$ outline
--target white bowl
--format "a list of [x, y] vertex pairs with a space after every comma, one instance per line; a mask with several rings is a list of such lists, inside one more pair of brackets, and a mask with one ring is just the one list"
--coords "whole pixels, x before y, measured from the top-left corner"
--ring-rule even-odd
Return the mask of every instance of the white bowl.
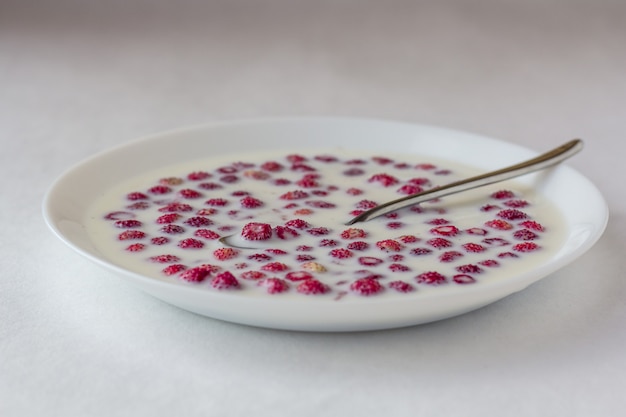
[[48, 225], [59, 238], [79, 253], [161, 300], [193, 312], [226, 321], [271, 328], [310, 331], [353, 331], [382, 329], [414, 325], [458, 315], [481, 307], [521, 290], [571, 262], [588, 250], [602, 235], [608, 219], [608, 210], [605, 201], [595, 186], [578, 172], [564, 165], [539, 173], [527, 175], [518, 180], [547, 197], [562, 214], [566, 236], [563, 244], [555, 254], [532, 270], [521, 272], [503, 280], [452, 288], [393, 299], [370, 297], [353, 298], [337, 302], [327, 298], [309, 297], [292, 298], [240, 296], [232, 293], [201, 290], [193, 286], [166, 282], [125, 269], [99, 251], [85, 229], [85, 216], [90, 205], [100, 194], [126, 179], [160, 167], [195, 159], [202, 154], [225, 155], [262, 150], [288, 150], [296, 152], [300, 149], [338, 147], [419, 155], [463, 163], [485, 171], [492, 170], [536, 156], [537, 152], [516, 145], [477, 135], [428, 126], [372, 120], [320, 118], [258, 120], [222, 123], [173, 131], [138, 140], [99, 154], [70, 169], [55, 182], [45, 197], [44, 216]]

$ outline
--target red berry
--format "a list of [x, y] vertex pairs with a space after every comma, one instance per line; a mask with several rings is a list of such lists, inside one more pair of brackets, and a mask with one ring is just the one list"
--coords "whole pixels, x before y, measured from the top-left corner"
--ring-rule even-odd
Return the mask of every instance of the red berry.
[[295, 200], [307, 198], [310, 195], [306, 192], [301, 190], [293, 190], [295, 191], [290, 191], [280, 196], [279, 198], [285, 200]]
[[425, 242], [433, 247], [438, 249], [450, 247], [452, 246], [452, 242], [446, 239], [440, 238], [434, 238], [429, 240]]
[[446, 277], [440, 273], [435, 271], [430, 271], [419, 274], [416, 278], [417, 282], [432, 285], [438, 285], [446, 283], [447, 281]]
[[142, 226], [142, 222], [141, 222], [137, 220], [119, 220], [114, 223], [115, 227], [128, 229], [131, 228], [137, 228]]
[[380, 264], [384, 261], [382, 259], [374, 257], [359, 257], [358, 260], [361, 265], [368, 266], [375, 266]]
[[376, 174], [369, 178], [368, 182], [375, 182], [379, 183], [385, 187], [388, 187], [396, 184], [400, 181], [398, 179], [388, 174], [384, 173], [378, 173], [380, 174]]
[[199, 229], [194, 232], [194, 236], [201, 237], [207, 239], [213, 240], [221, 238], [219, 234], [211, 230], [207, 229]]
[[327, 209], [334, 208], [337, 206], [333, 203], [327, 202], [328, 201], [316, 200], [308, 200], [310, 201], [306, 201], [306, 204], [312, 207], [318, 208], [322, 208]]
[[144, 232], [137, 230], [128, 230], [123, 232], [118, 235], [118, 240], [122, 241], [125, 240], [138, 240], [142, 239], [146, 237], [146, 235]]
[[457, 272], [458, 271], [466, 274], [473, 273], [481, 273], [483, 270], [479, 267], [477, 265], [471, 264], [467, 264], [456, 267]]
[[284, 271], [289, 269], [289, 266], [283, 263], [279, 262], [271, 262], [262, 266], [261, 269], [267, 271], [273, 272], [277, 272]]
[[492, 220], [485, 222], [485, 225], [492, 228], [499, 230], [509, 230], [513, 228], [513, 225], [505, 220], [495, 219], [496, 220]]
[[425, 223], [435, 225], [445, 225], [450, 223], [450, 221], [446, 219], [442, 218], [434, 218], [436, 219], [432, 219]]
[[482, 240], [482, 242], [490, 246], [505, 246], [509, 244], [510, 243], [506, 240], [501, 238], [487, 238]]
[[534, 251], [540, 248], [540, 246], [533, 242], [523, 242], [517, 244], [513, 246], [513, 250], [519, 252], [529, 252]]
[[464, 274], [458, 274], [453, 276], [453, 280], [455, 283], [462, 284], [469, 284], [474, 283], [476, 282], [475, 278], [471, 277], [470, 275]]
[[317, 228], [312, 228], [307, 230], [308, 233], [314, 236], [319, 236], [326, 235], [330, 233], [330, 229], [329, 229], [325, 227], [315, 227]]
[[525, 200], [521, 200], [517, 199], [515, 200], [511, 200], [504, 202], [504, 206], [505, 205], [512, 208], [522, 208], [527, 206], [530, 204]]
[[202, 197], [201, 193], [195, 190], [189, 189], [184, 189], [179, 191], [179, 195], [184, 198], [189, 199], [196, 199]]
[[466, 230], [465, 232], [472, 235], [485, 235], [489, 232], [487, 230], [480, 228], [474, 227]]
[[454, 236], [458, 234], [460, 232], [458, 228], [452, 225], [442, 225], [444, 226], [440, 226], [430, 229], [430, 233], [439, 235], [444, 236]]
[[211, 190], [220, 189], [224, 187], [220, 184], [212, 182], [204, 182], [206, 183], [202, 183], [198, 184], [198, 187], [205, 190]]
[[240, 203], [243, 208], [248, 208], [248, 209], [261, 207], [265, 204], [260, 200], [250, 196], [246, 196], [240, 200]]
[[523, 222], [521, 222], [520, 225], [531, 230], [542, 232], [546, 230], [545, 229], [542, 225], [535, 221], [529, 220]]
[[230, 271], [226, 271], [219, 274], [210, 282], [212, 287], [220, 290], [231, 289], [235, 289], [241, 287], [238, 281]]
[[159, 255], [148, 258], [153, 262], [162, 263], [174, 263], [179, 261], [180, 260], [177, 256], [169, 254], [162, 254], [164, 255]]
[[121, 211], [117, 211], [106, 214], [104, 217], [107, 220], [127, 220], [135, 217], [137, 216], [133, 213]]
[[390, 288], [402, 293], [407, 293], [415, 290], [413, 286], [405, 281], [401, 281], [397, 280], [399, 281], [393, 281], [389, 283], [389, 288]]
[[358, 239], [367, 237], [367, 233], [363, 229], [355, 228], [350, 228], [345, 230], [341, 233], [341, 237], [344, 239]]
[[309, 227], [310, 227], [309, 223], [301, 219], [294, 219], [287, 221], [285, 224], [286, 226], [298, 229], [305, 229]]
[[237, 256], [238, 256], [239, 252], [237, 249], [233, 248], [218, 248], [220, 249], [216, 249], [213, 253], [214, 257], [219, 260], [226, 260], [231, 259]]
[[348, 176], [357, 176], [362, 175], [366, 172], [365, 171], [359, 168], [350, 168], [350, 169], [343, 171], [343, 175]]
[[411, 250], [410, 254], [418, 256], [423, 255], [427, 255], [433, 252], [431, 251], [433, 250], [426, 248], [416, 248], [412, 250]]
[[161, 271], [165, 274], [169, 276], [174, 275], [186, 269], [186, 266], [181, 264], [171, 264], [173, 265], [169, 265]]
[[271, 260], [273, 258], [272, 257], [266, 254], [261, 253], [258, 253], [247, 256], [249, 257], [247, 258], [253, 260], [260, 262], [266, 262]]
[[354, 292], [360, 295], [367, 296], [378, 294], [384, 290], [384, 288], [377, 279], [371, 278], [362, 278], [355, 281], [350, 285], [350, 289]]
[[136, 244], [132, 244], [127, 247], [126, 250], [130, 252], [138, 252], [144, 250], [146, 246], [144, 244], [140, 243], [134, 243]]
[[216, 206], [220, 207], [225, 206], [228, 204], [228, 200], [221, 198], [213, 198], [206, 201], [205, 204], [212, 206]]
[[192, 172], [187, 175], [187, 179], [188, 179], [192, 181], [196, 181], [203, 180], [212, 176], [212, 175], [206, 172], [202, 171], [195, 171], [197, 172]]
[[322, 239], [319, 244], [320, 247], [333, 247], [338, 245], [340, 243], [333, 239]]
[[412, 269], [407, 266], [402, 264], [396, 263], [392, 263], [394, 264], [389, 265], [389, 269], [393, 272], [404, 272], [409, 271]]
[[308, 295], [312, 295], [325, 294], [331, 289], [326, 285], [315, 279], [307, 279], [299, 284], [296, 289], [300, 293]]
[[463, 254], [457, 251], [449, 251], [442, 253], [439, 257], [440, 261], [442, 262], [446, 262], [446, 263], [455, 261], [458, 258], [463, 256]]
[[401, 250], [402, 250], [403, 246], [401, 243], [396, 241], [392, 239], [387, 239], [376, 242], [376, 246], [380, 249], [389, 252], [397, 252]]
[[339, 248], [330, 251], [329, 253], [332, 257], [340, 259], [344, 259], [349, 258], [353, 256], [353, 252], [347, 249]]
[[139, 192], [132, 192], [128, 194], [127, 194], [126, 198], [129, 200], [133, 201], [140, 200], [144, 200], [149, 198], [146, 194]]
[[513, 235], [514, 238], [518, 240], [522, 240], [526, 241], [531, 240], [538, 238], [537, 234], [528, 229], [520, 229], [522, 230], [515, 231]]
[[165, 185], [158, 185], [149, 189], [148, 192], [159, 195], [170, 193], [172, 190], [171, 188]]
[[346, 191], [346, 193], [350, 195], [355, 196], [363, 194], [363, 192], [361, 189], [355, 188], [348, 188]]
[[156, 223], [159, 224], [167, 224], [172, 223], [178, 220], [178, 219], [182, 216], [176, 213], [167, 213], [157, 218]]
[[487, 259], [489, 260], [486, 260], [478, 262], [481, 265], [488, 267], [498, 267], [500, 264], [496, 261], [491, 259]]
[[254, 222], [245, 224], [240, 235], [247, 240], [267, 240], [271, 238], [272, 234], [272, 228], [270, 224], [264, 223]]
[[462, 246], [467, 252], [476, 253], [482, 252], [486, 250], [482, 245], [474, 243], [467, 243], [462, 245]]
[[398, 193], [406, 195], [411, 195], [419, 193], [423, 191], [423, 188], [417, 185], [411, 184], [405, 184], [397, 190]]
[[276, 294], [286, 292], [289, 288], [289, 284], [283, 280], [278, 278], [267, 278], [259, 281], [258, 285], [267, 288], [267, 293], [272, 294]]
[[200, 216], [196, 216], [188, 219], [184, 222], [186, 224], [193, 227], [201, 227], [208, 226], [213, 224], [213, 221], [208, 218]]
[[313, 278], [312, 274], [306, 271], [293, 271], [293, 272], [286, 273], [285, 278], [291, 281], [302, 281]]
[[379, 204], [371, 200], [362, 200], [358, 202], [355, 205], [356, 208], [366, 210], [371, 209], [377, 206]]
[[274, 232], [279, 239], [287, 240], [292, 239], [299, 236], [299, 233], [295, 230], [289, 227], [285, 226], [277, 226], [274, 228]]
[[351, 250], [358, 250], [360, 251], [369, 248], [369, 244], [367, 242], [361, 241], [354, 241], [356, 242], [352, 242], [347, 245], [347, 248]]
[[266, 162], [261, 165], [261, 169], [271, 172], [276, 172], [280, 171], [284, 169], [284, 166], [277, 162], [273, 161], [269, 161], [267, 162]]
[[204, 247], [204, 243], [202, 241], [195, 239], [191, 238], [188, 238], [181, 240], [178, 245], [180, 247], [184, 249], [199, 249], [203, 247]]
[[191, 282], [202, 282], [210, 273], [210, 271], [204, 268], [199, 267], [195, 267], [186, 270], [178, 276], [182, 279]]
[[515, 195], [512, 191], [508, 190], [501, 190], [495, 192], [491, 194], [491, 197], [495, 199], [509, 199], [514, 197]]
[[497, 213], [497, 216], [502, 218], [506, 220], [518, 220], [525, 219], [529, 216], [527, 214], [519, 210], [515, 209], [506, 209]]
[[165, 237], [156, 237], [151, 239], [151, 243], [154, 245], [162, 245], [167, 243], [170, 241], [169, 238]]
[[185, 232], [184, 228], [178, 225], [170, 224], [169, 224], [159, 229], [163, 232], [169, 234], [180, 234]]
[[430, 183], [430, 180], [427, 178], [421, 177], [417, 177], [419, 178], [413, 178], [408, 180], [408, 183], [416, 185], [425, 185]]
[[161, 212], [185, 212], [192, 211], [193, 207], [189, 204], [183, 203], [174, 202], [174, 203], [167, 204], [166, 206], [159, 208], [160, 213]]

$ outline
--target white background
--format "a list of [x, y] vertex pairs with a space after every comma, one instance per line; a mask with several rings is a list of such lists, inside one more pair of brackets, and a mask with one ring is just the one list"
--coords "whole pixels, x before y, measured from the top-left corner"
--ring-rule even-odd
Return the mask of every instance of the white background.
[[[624, 164], [626, 129], [626, 1], [598, 0], [295, 1], [152, 1], [144, 0], [82, 1], [0, 0], [0, 149], [2, 230], [0, 236], [0, 415], [5, 416], [417, 416], [623, 416], [626, 403], [626, 292]], [[53, 180], [70, 166], [99, 151], [151, 133], [211, 121], [282, 115], [318, 115], [372, 117], [439, 125], [476, 132], [542, 151], [574, 137], [583, 137], [588, 147], [568, 163], [596, 183], [608, 200], [612, 216], [605, 235], [587, 255], [525, 291], [470, 314], [440, 322], [401, 330], [348, 334], [309, 334], [250, 328], [197, 316], [157, 301], [73, 253], [47, 230], [41, 216], [41, 199]]]

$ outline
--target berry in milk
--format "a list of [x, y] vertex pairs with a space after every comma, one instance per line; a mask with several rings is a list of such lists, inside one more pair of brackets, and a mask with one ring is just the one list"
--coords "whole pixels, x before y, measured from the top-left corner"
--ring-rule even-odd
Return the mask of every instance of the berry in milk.
[[[389, 200], [423, 191], [470, 175], [463, 168], [431, 162], [415, 163], [389, 156], [349, 156], [334, 152], [330, 154], [251, 155], [240, 161], [208, 160], [147, 174], [122, 184], [94, 205], [95, 219], [90, 226], [105, 253], [129, 269], [152, 276], [173, 279], [213, 291], [261, 292], [277, 296], [288, 293], [315, 296], [374, 296], [382, 294], [409, 294], [454, 286], [473, 285], [530, 267], [557, 247], [557, 217], [548, 203], [528, 190], [487, 188], [399, 210], [368, 222], [346, 226], [345, 222], [364, 211]], [[230, 235], [236, 247], [227, 246], [219, 239]]]

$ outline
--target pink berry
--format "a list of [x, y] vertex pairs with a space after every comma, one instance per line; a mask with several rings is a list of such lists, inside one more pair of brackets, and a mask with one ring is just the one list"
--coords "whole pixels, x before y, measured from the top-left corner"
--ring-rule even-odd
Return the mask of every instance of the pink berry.
[[150, 261], [158, 263], [174, 263], [179, 261], [180, 260], [177, 256], [169, 254], [162, 254], [164, 255], [160, 255], [149, 257]]
[[298, 229], [305, 229], [309, 227], [310, 227], [309, 223], [301, 219], [294, 219], [287, 221], [285, 224], [286, 226]]
[[240, 287], [240, 285], [238, 281], [231, 272], [227, 271], [219, 274], [211, 281], [211, 287], [221, 290], [236, 289]]
[[212, 176], [208, 172], [200, 171], [195, 171], [197, 172], [192, 172], [187, 175], [187, 179], [188, 179], [192, 181], [198, 181], [206, 179]]
[[389, 252], [397, 252], [402, 250], [403, 246], [401, 243], [396, 241], [392, 239], [387, 239], [376, 242], [376, 246], [380, 249]]
[[343, 171], [343, 175], [348, 176], [357, 176], [362, 175], [366, 172], [365, 171], [359, 168], [350, 168], [350, 169]]
[[194, 232], [194, 236], [201, 237], [207, 239], [213, 240], [221, 238], [219, 234], [211, 230], [207, 229], [199, 229]]
[[363, 190], [356, 188], [351, 187], [346, 190], [346, 193], [350, 195], [355, 196], [363, 194]]
[[118, 240], [122, 241], [127, 240], [138, 240], [142, 239], [146, 237], [146, 235], [144, 232], [137, 230], [126, 230], [118, 235]]
[[258, 281], [258, 285], [267, 288], [267, 293], [272, 294], [277, 294], [285, 292], [289, 290], [289, 284], [283, 280], [278, 278], [269, 278]]
[[223, 188], [224, 187], [220, 184], [213, 182], [206, 182], [198, 184], [198, 187], [205, 190], [214, 190]]
[[405, 184], [397, 190], [398, 193], [406, 195], [411, 195], [419, 193], [423, 191], [423, 188], [417, 185], [411, 184]]
[[480, 211], [487, 212], [493, 211], [495, 210], [499, 210], [501, 207], [497, 205], [489, 204], [485, 204], [487, 205], [483, 205], [480, 209]]
[[483, 270], [479, 267], [477, 265], [471, 264], [467, 264], [456, 267], [457, 272], [458, 271], [466, 274], [473, 273], [481, 273]]
[[391, 163], [394, 161], [391, 159], [386, 157], [374, 156], [371, 159], [375, 162], [381, 165], [386, 165]]
[[405, 235], [398, 237], [398, 241], [399, 239], [401, 242], [406, 244], [419, 242], [421, 240], [417, 237], [412, 235]]
[[542, 232], [545, 231], [545, 230], [544, 226], [539, 223], [535, 221], [530, 220], [526, 220], [528, 221], [521, 222], [520, 225], [531, 230]]
[[166, 206], [159, 208], [160, 213], [161, 212], [188, 212], [193, 210], [193, 208], [190, 204], [182, 203], [175, 202], [173, 203], [167, 204]]
[[354, 241], [356, 242], [352, 242], [347, 245], [347, 248], [351, 250], [360, 250], [358, 251], [366, 250], [368, 247], [369, 249], [369, 244], [367, 242], [361, 241]]
[[506, 220], [518, 220], [525, 219], [529, 216], [527, 214], [519, 210], [515, 209], [505, 209], [497, 213], [497, 216], [502, 218]]
[[258, 280], [262, 279], [266, 277], [266, 274], [259, 271], [247, 271], [243, 273], [239, 276], [243, 279], [250, 280]]
[[439, 260], [446, 263], [455, 261], [458, 258], [463, 256], [464, 255], [460, 252], [456, 251], [448, 251], [443, 253], [439, 256]]
[[384, 261], [383, 260], [379, 258], [366, 256], [367, 257], [359, 257], [358, 260], [361, 265], [368, 266], [375, 266], [380, 264]]
[[488, 234], [488, 231], [484, 229], [475, 227], [474, 227], [467, 229], [465, 232], [471, 235], [484, 235]]
[[355, 228], [349, 228], [343, 231], [342, 230], [341, 237], [344, 239], [358, 239], [367, 237], [367, 233], [363, 229]]
[[170, 224], [168, 224], [163, 227], [160, 230], [165, 233], [170, 234], [180, 234], [185, 232], [184, 228], [178, 225]]
[[453, 245], [452, 242], [446, 239], [442, 238], [435, 238], [428, 240], [426, 243], [433, 247], [438, 249], [450, 247]]
[[306, 201], [306, 204], [312, 207], [317, 208], [329, 209], [337, 207], [336, 206], [336, 205], [327, 201], [319, 200], [308, 200], [310, 201]]
[[138, 201], [134, 203], [127, 206], [126, 207], [127, 209], [134, 210], [144, 210], [150, 207], [150, 203], [149, 203], [145, 201]]
[[347, 249], [339, 248], [335, 249], [334, 249], [329, 252], [330, 256], [340, 259], [345, 259], [349, 258], [353, 256], [353, 252]]
[[458, 274], [453, 276], [453, 281], [458, 284], [469, 284], [474, 283], [477, 281], [472, 276], [465, 274]]
[[330, 291], [330, 288], [326, 285], [315, 279], [307, 279], [299, 284], [296, 289], [300, 293], [308, 295], [313, 295], [324, 294]]
[[171, 264], [173, 265], [169, 265], [161, 271], [165, 274], [169, 276], [174, 275], [186, 269], [186, 266], [181, 264]]
[[266, 162], [261, 165], [261, 169], [271, 172], [276, 172], [280, 171], [284, 169], [283, 165], [277, 162], [273, 161], [269, 161], [267, 162]]
[[519, 252], [529, 252], [534, 251], [540, 248], [536, 243], [527, 241], [525, 242], [519, 243], [513, 246], [513, 250]]
[[180, 278], [186, 281], [191, 282], [202, 282], [206, 277], [210, 275], [210, 271], [204, 268], [199, 267], [195, 267], [186, 270], [179, 275]]
[[121, 211], [117, 211], [106, 214], [104, 217], [107, 220], [127, 220], [135, 217], [137, 216], [133, 213]]
[[284, 271], [289, 269], [289, 266], [283, 263], [279, 262], [271, 262], [262, 266], [261, 269], [266, 271], [275, 272], [279, 272]]
[[195, 190], [191, 189], [184, 189], [179, 191], [179, 195], [183, 198], [188, 199], [194, 199], [201, 198], [202, 194], [199, 192]]
[[221, 207], [225, 206], [228, 204], [228, 200], [221, 198], [213, 198], [206, 201], [205, 204], [212, 206], [216, 206]]
[[133, 228], [137, 228], [142, 226], [142, 222], [138, 220], [119, 220], [114, 223], [115, 227], [120, 228], [124, 228], [128, 229]]
[[430, 180], [427, 178], [423, 177], [419, 177], [417, 178], [413, 178], [408, 180], [408, 183], [421, 186], [424, 185], [426, 185], [430, 183]]
[[181, 240], [178, 245], [180, 247], [184, 249], [199, 249], [203, 247], [204, 247], [204, 243], [202, 241], [195, 239], [191, 238], [188, 238]]
[[339, 242], [333, 239], [322, 239], [319, 244], [320, 247], [333, 247], [338, 245], [339, 243]]
[[365, 296], [369, 296], [377, 294], [383, 291], [384, 288], [377, 279], [369, 278], [362, 278], [355, 281], [350, 285], [350, 289], [357, 294]]
[[358, 201], [355, 206], [356, 208], [366, 210], [371, 209], [377, 206], [379, 204], [371, 200], [364, 200], [366, 199]]
[[417, 282], [432, 285], [438, 285], [446, 283], [447, 281], [446, 277], [440, 273], [435, 271], [430, 271], [419, 274], [416, 278]]
[[151, 239], [151, 243], [154, 245], [163, 245], [169, 242], [170, 240], [169, 238], [165, 237], [156, 237]]
[[277, 238], [284, 240], [285, 240], [293, 239], [299, 236], [299, 234], [296, 230], [286, 226], [277, 226], [274, 228], [274, 232]]
[[487, 249], [483, 246], [479, 244], [473, 243], [467, 243], [462, 245], [462, 246], [467, 252], [476, 253], [482, 252], [486, 250]]
[[385, 187], [389, 187], [398, 183], [399, 181], [398, 179], [386, 173], [378, 173], [380, 174], [376, 174], [369, 178], [368, 182], [375, 182], [379, 183], [383, 186]]
[[402, 264], [396, 263], [392, 263], [394, 264], [389, 265], [389, 269], [393, 272], [406, 272], [411, 270], [412, 269], [407, 266]]
[[435, 218], [426, 222], [427, 224], [436, 225], [446, 225], [450, 223], [450, 221], [444, 218]]
[[306, 198], [310, 195], [306, 192], [301, 190], [293, 190], [295, 191], [290, 191], [281, 195], [279, 198], [285, 200], [297, 200]]
[[127, 251], [132, 252], [138, 252], [144, 250], [146, 246], [144, 244], [140, 243], [136, 243], [129, 245], [126, 249]]
[[537, 234], [528, 229], [522, 229], [515, 232], [514, 231], [513, 237], [518, 240], [525, 240], [523, 241], [533, 240], [538, 238]]
[[291, 281], [302, 281], [314, 278], [312, 274], [306, 271], [293, 271], [286, 274], [285, 278]]
[[497, 255], [499, 259], [500, 258], [515, 258], [519, 257], [518, 255], [511, 252], [502, 252]]
[[260, 200], [250, 196], [246, 196], [240, 200], [240, 203], [243, 208], [248, 208], [248, 209], [261, 207], [265, 204]]
[[310, 234], [314, 236], [318, 236], [327, 235], [330, 233], [330, 229], [329, 229], [325, 227], [315, 227], [317, 228], [312, 228], [306, 231]]
[[245, 225], [242, 229], [241, 235], [244, 239], [249, 240], [255, 241], [260, 240], [267, 240], [271, 238], [272, 234], [272, 228], [270, 224], [264, 223], [254, 222], [250, 222]]
[[509, 200], [504, 202], [504, 203], [507, 207], [516, 208], [522, 208], [527, 206], [530, 204], [525, 200], [516, 199], [514, 200]]
[[219, 248], [214, 251], [213, 254], [215, 258], [222, 261], [225, 260], [231, 259], [239, 255], [239, 251], [237, 249], [233, 248]]
[[435, 234], [442, 236], [454, 236], [458, 234], [460, 232], [458, 228], [452, 225], [443, 225], [430, 229], [430, 233]]
[[259, 262], [266, 262], [272, 260], [270, 259], [274, 259], [272, 257], [266, 254], [262, 253], [256, 253], [248, 256], [248, 259], [253, 260]]
[[504, 220], [498, 219], [494, 219], [496, 220], [492, 220], [485, 222], [485, 225], [492, 228], [499, 230], [509, 230], [513, 228], [512, 224]]
[[239, 181], [239, 177], [235, 175], [226, 175], [221, 177], [220, 176], [219, 180], [225, 183], [234, 183], [238, 181]]
[[488, 259], [478, 262], [481, 265], [488, 267], [498, 267], [500, 264], [496, 261], [492, 259]]
[[491, 194], [491, 197], [495, 199], [509, 199], [514, 197], [515, 195], [512, 191], [508, 190], [501, 190], [495, 192]]
[[128, 194], [127, 194], [126, 198], [129, 200], [133, 201], [140, 200], [144, 200], [149, 198], [146, 194], [139, 192], [132, 192]]
[[412, 285], [404, 281], [397, 280], [399, 281], [393, 281], [388, 284], [390, 288], [402, 293], [406, 293], [414, 291], [415, 289]]
[[167, 213], [157, 218], [156, 223], [159, 224], [167, 224], [176, 222], [180, 217], [181, 219], [181, 215], [176, 213]]
[[169, 193], [173, 190], [171, 188], [165, 185], [156, 185], [158, 186], [151, 187], [148, 191], [149, 193], [154, 194], [160, 195]]
[[208, 218], [201, 216], [195, 216], [186, 220], [184, 223], [190, 226], [195, 227], [203, 227], [208, 226], [213, 224], [213, 221]]
[[400, 222], [390, 222], [386, 224], [386, 228], [391, 229], [395, 230], [404, 227], [404, 223]]
[[411, 250], [410, 254], [418, 256], [423, 255], [427, 255], [433, 252], [431, 251], [433, 250], [426, 248], [416, 248], [412, 250]]
[[505, 246], [509, 244], [510, 243], [506, 240], [502, 238], [487, 238], [482, 240], [482, 242], [490, 246]]

